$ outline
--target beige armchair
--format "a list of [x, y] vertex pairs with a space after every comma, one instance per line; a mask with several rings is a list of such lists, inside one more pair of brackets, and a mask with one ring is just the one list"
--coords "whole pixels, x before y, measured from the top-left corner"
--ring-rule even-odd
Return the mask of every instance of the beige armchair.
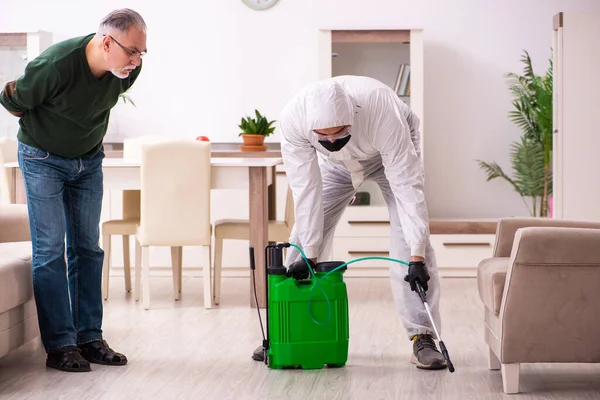
[[482, 261], [478, 268], [478, 291], [484, 304], [485, 340], [489, 347], [489, 368], [493, 370], [501, 369], [504, 393], [519, 393], [520, 363], [600, 363], [600, 346], [595, 339], [600, 331], [600, 222], [590, 222], [533, 218], [505, 218], [499, 222], [493, 257]]

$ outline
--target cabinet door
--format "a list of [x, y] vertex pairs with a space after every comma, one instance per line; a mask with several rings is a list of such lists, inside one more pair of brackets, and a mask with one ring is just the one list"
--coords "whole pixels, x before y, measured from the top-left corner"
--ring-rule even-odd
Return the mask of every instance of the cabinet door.
[[438, 235], [431, 235], [431, 242], [435, 252], [437, 263], [439, 269], [452, 269], [462, 273], [469, 272], [468, 276], [476, 276], [478, 264], [484, 259], [492, 257], [493, 253], [493, 247], [495, 240], [495, 235], [483, 234], [440, 234]]
[[600, 186], [598, 182], [600, 138], [598, 131], [600, 124], [600, 99], [598, 95], [600, 91], [600, 76], [597, 69], [600, 64], [600, 14], [561, 13], [555, 26], [555, 69], [554, 77], [555, 103], [555, 132], [553, 142], [554, 152], [553, 156], [555, 181], [553, 199], [557, 218], [600, 221]]
[[562, 64], [563, 40], [562, 13], [554, 16], [553, 49], [553, 151], [553, 194], [552, 213], [554, 218], [563, 218], [563, 212], [562, 208], [563, 202], [562, 192], [563, 188], [562, 183], [563, 174], [562, 135], [562, 112], [563, 108], [562, 99], [562, 74], [563, 68]]

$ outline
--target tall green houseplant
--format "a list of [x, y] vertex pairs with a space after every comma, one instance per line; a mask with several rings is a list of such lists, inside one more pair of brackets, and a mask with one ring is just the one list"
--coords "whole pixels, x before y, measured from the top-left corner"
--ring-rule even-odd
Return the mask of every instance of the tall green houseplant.
[[487, 181], [497, 178], [505, 179], [523, 199], [531, 198], [531, 207], [525, 202], [529, 209], [531, 216], [548, 217], [548, 198], [552, 191], [552, 173], [551, 169], [552, 143], [552, 120], [553, 114], [552, 101], [553, 67], [551, 58], [549, 62], [549, 66], [544, 76], [535, 75], [528, 52], [524, 51], [521, 61], [525, 64], [522, 76], [512, 73], [507, 74], [510, 90], [513, 96], [512, 102], [514, 109], [509, 112], [509, 119], [522, 129], [523, 134], [520, 140], [511, 144], [511, 162], [514, 174], [511, 179], [496, 162], [488, 163], [478, 159], [479, 166], [487, 173]]

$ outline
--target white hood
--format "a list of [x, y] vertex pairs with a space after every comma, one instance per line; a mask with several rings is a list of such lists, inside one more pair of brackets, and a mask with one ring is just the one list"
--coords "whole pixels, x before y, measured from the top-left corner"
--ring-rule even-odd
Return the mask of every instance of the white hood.
[[306, 101], [306, 110], [307, 126], [310, 131], [341, 126], [353, 125], [354, 119], [355, 108], [350, 96], [344, 89], [339, 82], [329, 80], [320, 83], [311, 91], [307, 94]]

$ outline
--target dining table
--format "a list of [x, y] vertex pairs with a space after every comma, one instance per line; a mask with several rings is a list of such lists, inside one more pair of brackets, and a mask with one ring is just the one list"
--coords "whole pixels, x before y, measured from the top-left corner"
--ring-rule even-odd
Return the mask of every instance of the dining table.
[[[265, 266], [264, 250], [268, 243], [268, 221], [276, 219], [275, 180], [276, 166], [282, 164], [281, 157], [265, 154], [255, 153], [246, 155], [242, 152], [232, 153], [225, 153], [213, 152], [211, 156], [211, 190], [229, 189], [248, 190], [250, 237], [250, 246], [255, 248], [255, 256], [256, 266]], [[121, 156], [108, 156], [103, 160], [104, 192], [131, 190], [140, 190], [140, 174], [141, 160], [125, 158]], [[257, 267], [255, 271], [255, 279], [251, 273], [248, 297], [250, 306], [262, 308], [266, 307], [266, 272], [264, 268]], [[3, 165], [8, 172], [12, 203], [26, 204], [26, 199], [22, 175], [17, 161]], [[256, 282], [256, 300], [254, 294], [254, 278]]]

